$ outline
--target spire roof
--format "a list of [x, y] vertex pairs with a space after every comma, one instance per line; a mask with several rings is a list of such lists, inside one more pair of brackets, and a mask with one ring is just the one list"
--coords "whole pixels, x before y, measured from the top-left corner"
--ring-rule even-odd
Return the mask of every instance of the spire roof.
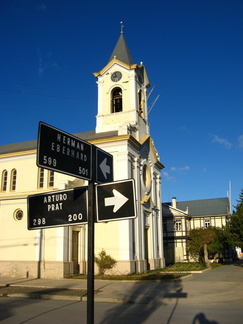
[[121, 33], [119, 38], [113, 51], [109, 60], [109, 63], [113, 58], [114, 60], [114, 57], [120, 61], [129, 65], [133, 65], [134, 64], [129, 50], [123, 34], [123, 29], [121, 29]]

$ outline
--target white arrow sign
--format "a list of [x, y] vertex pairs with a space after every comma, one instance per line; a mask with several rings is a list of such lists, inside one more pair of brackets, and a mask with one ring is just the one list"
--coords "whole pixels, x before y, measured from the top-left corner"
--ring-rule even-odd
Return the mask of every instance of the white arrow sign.
[[107, 178], [107, 174], [110, 174], [110, 167], [111, 166], [107, 165], [107, 158], [105, 158], [99, 166], [106, 180]]
[[114, 206], [113, 211], [115, 214], [128, 200], [128, 198], [123, 195], [115, 189], [112, 190], [114, 197], [105, 198], [105, 206]]
[[[137, 217], [136, 209], [135, 188], [135, 179], [129, 179], [109, 183], [108, 182], [96, 185], [96, 204], [97, 222], [103, 222], [134, 218]], [[110, 158], [107, 158], [108, 163]], [[112, 165], [111, 167], [111, 173], [112, 171]], [[103, 159], [99, 160], [102, 161]]]

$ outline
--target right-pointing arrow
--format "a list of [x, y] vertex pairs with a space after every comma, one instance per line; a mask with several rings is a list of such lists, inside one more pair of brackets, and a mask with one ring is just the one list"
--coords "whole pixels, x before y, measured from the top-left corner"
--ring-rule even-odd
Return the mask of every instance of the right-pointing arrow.
[[128, 200], [128, 198], [123, 195], [115, 189], [113, 189], [113, 193], [114, 197], [111, 197], [105, 198], [105, 206], [114, 206], [113, 211], [115, 214]]

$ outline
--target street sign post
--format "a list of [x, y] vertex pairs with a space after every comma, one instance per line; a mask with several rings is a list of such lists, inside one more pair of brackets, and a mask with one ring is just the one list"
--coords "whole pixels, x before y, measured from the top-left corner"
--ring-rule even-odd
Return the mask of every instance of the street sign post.
[[97, 147], [95, 147], [96, 153], [96, 168], [95, 172], [96, 176], [96, 181], [97, 183], [101, 183], [112, 182], [113, 180], [113, 156], [105, 151]]
[[28, 196], [28, 230], [52, 227], [74, 225], [87, 223], [88, 207], [88, 187], [80, 187], [78, 188], [60, 191], [56, 191]]
[[87, 180], [91, 180], [92, 176], [92, 170], [91, 166], [92, 160], [92, 145], [86, 142], [75, 136], [71, 135], [51, 126], [44, 123], [40, 121], [39, 126], [38, 140], [37, 155], [37, 165], [40, 167], [59, 172]]
[[135, 190], [134, 179], [120, 181], [102, 184], [96, 186], [96, 204], [97, 218], [97, 222], [104, 222], [118, 220], [134, 218], [137, 216], [136, 210], [135, 197]]
[[[96, 206], [98, 222], [127, 219], [136, 217], [135, 192], [134, 179], [117, 182], [113, 182], [113, 156], [99, 148], [86, 142], [79, 138], [64, 132], [40, 121], [39, 126], [37, 152], [37, 166], [83, 179], [89, 181], [88, 189], [85, 187], [62, 191], [33, 195], [28, 197], [28, 230], [32, 229], [88, 223], [88, 276], [87, 285], [88, 289], [87, 298], [87, 324], [93, 324], [94, 320], [94, 232], [95, 208]], [[95, 183], [102, 183], [96, 186]]]

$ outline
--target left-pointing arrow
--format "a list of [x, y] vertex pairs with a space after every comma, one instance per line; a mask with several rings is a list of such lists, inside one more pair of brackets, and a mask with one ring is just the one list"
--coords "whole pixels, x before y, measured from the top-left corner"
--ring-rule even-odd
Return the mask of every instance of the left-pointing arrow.
[[113, 189], [113, 193], [114, 197], [111, 197], [105, 198], [105, 206], [114, 206], [113, 211], [115, 214], [128, 200], [128, 198], [123, 195], [115, 189]]
[[102, 162], [101, 164], [100, 162], [100, 168], [105, 178], [106, 180], [107, 178], [107, 174], [110, 174], [110, 167], [111, 166], [107, 165], [107, 158], [105, 158]]

